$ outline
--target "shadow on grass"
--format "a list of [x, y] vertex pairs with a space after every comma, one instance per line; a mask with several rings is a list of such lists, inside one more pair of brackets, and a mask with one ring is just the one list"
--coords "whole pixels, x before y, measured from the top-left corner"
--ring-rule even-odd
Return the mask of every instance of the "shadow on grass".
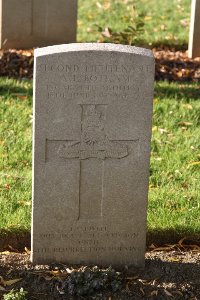
[[155, 86], [155, 96], [161, 99], [174, 99], [178, 101], [183, 99], [189, 102], [191, 100], [199, 100], [200, 98], [200, 91], [199, 84], [195, 83], [191, 84], [192, 83], [175, 83], [177, 84], [172, 83], [168, 83], [158, 82]]
[[148, 230], [147, 235], [147, 246], [149, 246], [152, 244], [160, 245], [169, 244], [175, 244], [179, 242], [182, 238], [186, 238], [185, 239], [184, 243], [187, 244], [195, 243], [200, 246], [200, 228], [194, 232], [191, 228], [187, 227], [178, 227], [180, 228], [159, 229], [151, 230], [153, 229]]
[[[27, 96], [31, 96], [32, 94], [32, 87], [31, 80], [19, 80], [4, 78], [0, 78], [0, 95], [3, 96], [17, 96], [17, 94], [25, 95]], [[23, 84], [26, 84], [26, 85], [27, 86], [23, 86]], [[31, 84], [27, 84], [25, 83], [29, 83]]]
[[169, 40], [167, 41], [163, 39], [164, 40], [159, 40], [150, 44], [149, 43], [148, 41], [144, 40], [140, 40], [137, 44], [133, 44], [133, 46], [142, 47], [151, 49], [156, 48], [160, 50], [167, 50], [180, 51], [184, 51], [188, 49], [188, 44], [183, 42], [184, 43], [177, 43], [177, 42], [173, 40]]
[[[154, 41], [142, 38], [142, 36], [137, 36], [137, 40], [132, 39], [134, 40], [131, 44], [133, 46], [141, 47], [151, 49], [155, 48], [159, 50], [184, 51], [188, 49], [188, 43], [182, 40], [183, 41], [177, 40], [177, 41], [173, 39], [166, 40], [165, 38]], [[130, 40], [127, 36], [127, 31], [125, 30], [130, 29], [129, 25], [127, 28], [121, 28], [121, 30], [113, 31], [112, 30], [112, 35], [109, 37], [104, 35], [104, 29], [100, 26], [96, 25], [97, 31], [99, 35], [100, 36], [96, 39], [101, 41], [101, 43], [120, 43], [126, 45], [130, 45]], [[83, 40], [79, 39], [79, 43], [84, 42]], [[97, 42], [94, 39], [93, 42]]]
[[0, 252], [2, 251], [15, 249], [16, 250], [23, 251], [25, 247], [26, 247], [30, 248], [31, 242], [31, 234], [29, 230], [25, 229], [18, 229], [12, 228], [12, 230], [10, 229], [0, 229]]
[[160, 41], [153, 42], [151, 46], [151, 49], [154, 48], [166, 49], [170, 49], [174, 51], [183, 51], [188, 49], [188, 44], [183, 42], [184, 43], [179, 43], [173, 40], [167, 40], [169, 41], [163, 40], [158, 40]]

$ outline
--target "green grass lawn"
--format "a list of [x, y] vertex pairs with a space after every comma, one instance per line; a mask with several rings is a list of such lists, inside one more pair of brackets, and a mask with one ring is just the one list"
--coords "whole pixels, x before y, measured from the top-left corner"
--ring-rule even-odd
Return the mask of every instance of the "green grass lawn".
[[[143, 44], [151, 47], [161, 45], [167, 45], [174, 46], [177, 48], [187, 48], [189, 29], [190, 12], [191, 0], [112, 0], [92, 0], [88, 1], [84, 0], [79, 0], [78, 37], [78, 41], [85, 42], [97, 41], [101, 36], [97, 29], [97, 25], [103, 28], [109, 27], [115, 31], [123, 31], [130, 25], [134, 26], [137, 15], [141, 16], [141, 19], [144, 23], [144, 32], [139, 36], [140, 42], [139, 44]], [[133, 9], [134, 6], [137, 9]]]
[[22, 82], [9, 79], [1, 78], [0, 83], [0, 155], [1, 160], [0, 164], [1, 168], [0, 189], [0, 227], [3, 228], [13, 227], [14, 229], [21, 228], [30, 228], [31, 193], [31, 137], [32, 105], [32, 84], [30, 81]]
[[150, 192], [149, 197], [148, 226], [150, 230], [159, 230], [174, 229], [178, 232], [189, 233], [200, 233], [200, 223], [199, 219], [200, 211], [200, 192], [199, 188], [200, 174], [200, 115], [199, 86], [194, 84], [176, 84], [178, 83], [169, 84], [162, 82], [158, 82], [155, 87], [153, 127], [151, 162]]
[[[171, 229], [179, 233], [187, 233], [191, 234], [200, 233], [200, 224], [199, 220], [200, 210], [199, 174], [200, 162], [199, 144], [200, 133], [199, 129], [200, 119], [200, 103], [198, 100], [198, 84], [170, 84], [163, 82], [157, 82], [155, 86], [153, 129], [151, 165], [151, 169], [148, 217], [148, 225], [149, 231], [164, 231]], [[1, 136], [0, 141], [1, 150], [0, 155], [1, 159], [0, 182], [1, 193], [0, 206], [0, 228], [16, 230], [19, 229], [30, 229], [31, 207], [31, 137], [32, 115], [32, 82], [1, 78], [0, 81], [1, 90], [0, 97]]]

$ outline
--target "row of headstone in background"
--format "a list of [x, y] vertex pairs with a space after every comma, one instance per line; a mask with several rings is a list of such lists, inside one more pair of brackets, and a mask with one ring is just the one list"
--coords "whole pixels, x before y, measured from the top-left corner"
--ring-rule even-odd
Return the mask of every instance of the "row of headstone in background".
[[199, 57], [200, 57], [200, 0], [192, 0], [191, 10], [190, 27], [189, 44], [188, 55], [190, 58]]
[[75, 42], [76, 40], [77, 14], [77, 0], [0, 0], [0, 48], [6, 49], [10, 48], [19, 49], [26, 49], [36, 47], [66, 43]]
[[39, 263], [63, 262], [77, 264], [92, 264], [122, 266], [129, 265], [140, 266], [144, 265], [144, 258], [146, 235], [146, 220], [151, 131], [154, 67], [154, 59], [151, 51], [143, 48], [110, 44], [97, 44], [74, 44], [55, 46], [35, 50], [34, 95], [34, 131], [33, 194], [32, 262]]
[[[65, 43], [70, 43], [76, 41], [77, 13], [77, 0], [4, 0], [0, 0], [0, 48], [6, 49], [10, 48], [23, 49], [60, 44]], [[200, 0], [192, 0], [189, 45], [189, 57], [193, 57], [200, 56]]]

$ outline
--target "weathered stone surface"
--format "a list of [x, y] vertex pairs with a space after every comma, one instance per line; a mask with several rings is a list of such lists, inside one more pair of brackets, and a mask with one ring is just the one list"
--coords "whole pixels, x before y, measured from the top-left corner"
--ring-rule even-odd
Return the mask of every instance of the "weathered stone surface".
[[78, 264], [93, 264], [122, 266], [127, 265], [143, 266], [144, 260], [146, 229], [146, 218], [148, 187], [151, 127], [154, 69], [154, 59], [150, 50], [128, 46], [108, 44], [71, 44], [44, 48], [35, 50], [34, 95], [33, 199], [32, 254], [32, 262], [37, 263], [46, 263], [57, 261]]
[[74, 42], [76, 39], [77, 6], [77, 0], [4, 0], [0, 0], [0, 48], [6, 49], [11, 48], [22, 49], [59, 44], [64, 43]]
[[192, 0], [191, 11], [190, 27], [189, 42], [188, 56], [191, 58], [198, 57], [200, 57], [200, 0]]

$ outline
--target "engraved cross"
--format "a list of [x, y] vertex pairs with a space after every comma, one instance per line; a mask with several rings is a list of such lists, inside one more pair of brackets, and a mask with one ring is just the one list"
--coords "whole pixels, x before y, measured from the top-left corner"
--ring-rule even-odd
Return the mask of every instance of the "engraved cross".
[[[128, 141], [120, 140], [110, 140], [106, 134], [104, 125], [106, 118], [106, 113], [107, 105], [101, 104], [85, 104], [81, 106], [81, 134], [80, 141], [63, 141], [59, 147], [57, 153], [58, 157], [66, 159], [80, 159], [79, 197], [79, 210], [78, 219], [91, 219], [103, 217], [104, 186], [104, 165], [106, 159], [121, 159], [129, 155]], [[139, 140], [137, 139], [130, 141], [135, 143]]]

